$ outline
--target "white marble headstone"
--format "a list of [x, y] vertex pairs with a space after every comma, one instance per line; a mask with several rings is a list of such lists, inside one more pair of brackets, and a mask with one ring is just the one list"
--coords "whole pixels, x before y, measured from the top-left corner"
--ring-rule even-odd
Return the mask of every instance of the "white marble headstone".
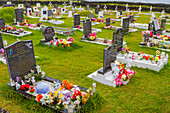
[[117, 13], [117, 9], [118, 9], [116, 5], [115, 10]]
[[120, 12], [116, 12], [116, 18], [119, 18], [120, 14]]
[[152, 5], [150, 8], [150, 12], [152, 12]]
[[65, 7], [63, 8], [61, 8], [61, 14], [65, 14]]
[[68, 16], [68, 17], [72, 17], [72, 11], [67, 12], [69, 13]]
[[142, 11], [141, 4], [139, 8], [139, 12], [141, 15], [141, 9]]
[[36, 13], [37, 12], [39, 11], [38, 7], [33, 7], [33, 9]]
[[8, 1], [7, 4], [10, 5], [12, 3]]
[[32, 15], [32, 8], [27, 8], [27, 16], [30, 16], [30, 12]]
[[46, 6], [43, 7], [45, 8], [41, 8], [41, 19], [45, 18], [48, 19], [48, 7]]
[[54, 14], [56, 14], [57, 13], [56, 9], [51, 9]]
[[36, 3], [36, 7], [41, 7], [41, 4], [40, 3]]
[[98, 18], [103, 18], [103, 11], [99, 11], [98, 14]]

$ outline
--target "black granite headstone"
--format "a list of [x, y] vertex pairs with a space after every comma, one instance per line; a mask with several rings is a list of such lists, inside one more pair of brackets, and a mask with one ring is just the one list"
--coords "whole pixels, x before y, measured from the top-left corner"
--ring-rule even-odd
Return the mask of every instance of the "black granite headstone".
[[98, 14], [99, 10], [100, 12], [100, 7], [95, 7], [95, 14]]
[[106, 26], [110, 26], [110, 18], [106, 18]]
[[3, 48], [4, 48], [3, 41], [1, 33], [0, 34], [0, 49]]
[[54, 15], [52, 11], [53, 10], [48, 10], [48, 16], [53, 16]]
[[92, 14], [89, 14], [90, 19], [93, 19], [94, 17], [95, 16], [91, 13]]
[[20, 24], [23, 20], [23, 10], [21, 9], [15, 9], [15, 14], [16, 22], [20, 22]]
[[57, 9], [58, 8], [58, 4], [54, 4], [54, 8]]
[[48, 41], [46, 42], [53, 40], [53, 38], [55, 34], [53, 27], [49, 27], [51, 26], [44, 28], [43, 33], [43, 35], [45, 39], [45, 41]]
[[166, 19], [162, 19], [161, 22], [161, 28], [163, 28], [163, 30], [167, 30], [165, 28], [166, 23]]
[[30, 41], [19, 41], [7, 47], [5, 47], [5, 51], [7, 64], [10, 77], [11, 79], [12, 77], [12, 80], [16, 81], [16, 78], [17, 76], [22, 77], [29, 73], [31, 69], [35, 71], [36, 71], [36, 65], [33, 46], [32, 40], [28, 40]]
[[1, 18], [0, 19], [0, 29], [4, 27], [5, 27], [5, 20]]
[[86, 10], [90, 11], [89, 10], [89, 5], [86, 5]]
[[91, 20], [89, 19], [85, 20], [83, 20], [83, 39], [88, 39], [89, 34], [92, 32], [91, 25]]
[[80, 25], [80, 14], [74, 14], [74, 26], [75, 28]]
[[123, 26], [124, 34], [127, 34], [129, 31], [129, 18], [123, 18]]
[[75, 6], [77, 5], [73, 4], [73, 8], [77, 7]]

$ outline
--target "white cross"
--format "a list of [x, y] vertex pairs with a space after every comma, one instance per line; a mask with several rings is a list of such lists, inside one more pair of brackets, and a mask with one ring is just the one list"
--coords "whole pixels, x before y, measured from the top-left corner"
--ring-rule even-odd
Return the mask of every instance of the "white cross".
[[40, 68], [42, 67], [38, 65], [36, 67], [38, 73], [38, 75], [41, 70]]
[[48, 5], [50, 5], [51, 8], [52, 4], [51, 1]]

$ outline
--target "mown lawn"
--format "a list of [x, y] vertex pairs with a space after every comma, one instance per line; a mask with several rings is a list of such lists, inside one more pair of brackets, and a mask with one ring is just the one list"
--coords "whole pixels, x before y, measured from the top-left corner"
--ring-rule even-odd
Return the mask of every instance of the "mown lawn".
[[[170, 107], [169, 95], [170, 87], [169, 89], [170, 79], [170, 64], [169, 62], [160, 72], [156, 72], [151, 70], [134, 67], [131, 68], [136, 71], [136, 75], [130, 80], [130, 83], [125, 86], [118, 88], [114, 88], [97, 82], [97, 91], [103, 100], [102, 106], [97, 108], [98, 104], [97, 102], [94, 110], [89, 110], [86, 112], [102, 113], [106, 113], [119, 112], [123, 113], [132, 112], [170, 112]], [[33, 40], [35, 55], [40, 57], [36, 61], [37, 64], [41, 66], [42, 70], [46, 72], [46, 76], [47, 76], [61, 80], [67, 79], [68, 81], [83, 87], [88, 88], [92, 86], [93, 79], [87, 78], [87, 76], [97, 70], [103, 66], [103, 50], [108, 46], [99, 45], [90, 43], [82, 42], [81, 39], [83, 33], [79, 31], [74, 31], [74, 35], [70, 36], [74, 39], [74, 44], [72, 47], [64, 49], [64, 48], [51, 47], [40, 44], [40, 41], [43, 37], [42, 31], [36, 30], [32, 30], [24, 28], [25, 30], [34, 32], [32, 35], [19, 38], [21, 41], [26, 40]], [[1, 63], [0, 64], [0, 108], [4, 108], [13, 113], [22, 113], [39, 112], [37, 113], [52, 112], [51, 110], [42, 107], [34, 101], [25, 100], [20, 96], [12, 91], [6, 84], [9, 83], [9, 76], [7, 66]], [[124, 36], [124, 41], [126, 41], [129, 48], [133, 51], [138, 52], [142, 51], [148, 54], [156, 55], [155, 49], [147, 48], [143, 48], [139, 47], [139, 44], [142, 40], [142, 29], [138, 29], [138, 32], [128, 34]], [[97, 34], [97, 37], [103, 38], [107, 38], [112, 39], [114, 30], [110, 30], [102, 29], [102, 32]], [[73, 25], [73, 18], [66, 17], [65, 19], [61, 19], [66, 23], [57, 26], [58, 27], [64, 27], [71, 28]], [[141, 23], [149, 23], [151, 17], [147, 15], [140, 15], [136, 22]], [[8, 45], [13, 43], [17, 41], [17, 37], [2, 34], [3, 40], [8, 40]], [[24, 17], [31, 23], [38, 23], [38, 19], [31, 19]], [[93, 28], [101, 28], [106, 24], [94, 25]], [[52, 24], [48, 23], [42, 23], [49, 26], [55, 26], [57, 25]], [[115, 22], [114, 26], [119, 26], [121, 22]], [[68, 36], [58, 35], [59, 38], [66, 38]], [[115, 12], [112, 16], [104, 16], [114, 18], [115, 18]], [[161, 15], [156, 13], [156, 16], [158, 17]], [[170, 28], [170, 26], [166, 25], [166, 28]], [[170, 53], [166, 52], [169, 56], [170, 56]], [[11, 25], [13, 23], [8, 23]]]

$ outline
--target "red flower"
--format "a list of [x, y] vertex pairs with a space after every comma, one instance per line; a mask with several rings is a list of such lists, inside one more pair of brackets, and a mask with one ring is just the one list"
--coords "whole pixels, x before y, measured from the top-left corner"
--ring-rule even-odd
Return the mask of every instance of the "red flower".
[[160, 58], [162, 57], [158, 56], [159, 59], [162, 59]]
[[25, 90], [25, 85], [21, 85], [21, 90]]
[[26, 84], [25, 83], [25, 88], [29, 89], [30, 85]]
[[12, 45], [11, 49], [15, 48], [13, 47]]

